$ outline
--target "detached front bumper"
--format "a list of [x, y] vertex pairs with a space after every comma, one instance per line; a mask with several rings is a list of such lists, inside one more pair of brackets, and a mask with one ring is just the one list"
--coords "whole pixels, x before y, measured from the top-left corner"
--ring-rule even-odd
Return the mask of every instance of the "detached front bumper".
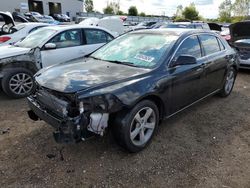
[[31, 110], [28, 111], [29, 118], [35, 121], [39, 120], [43, 120], [47, 123], [54, 127], [56, 130], [54, 133], [54, 137], [56, 141], [56, 142], [61, 143], [78, 142], [77, 141], [81, 140], [84, 132], [85, 127], [87, 127], [88, 123], [88, 121], [86, 117], [80, 116], [73, 118], [68, 117], [66, 118], [57, 117], [48, 112], [47, 110], [42, 108], [38, 102], [32, 97], [31, 96], [27, 98], [28, 102], [28, 104]]

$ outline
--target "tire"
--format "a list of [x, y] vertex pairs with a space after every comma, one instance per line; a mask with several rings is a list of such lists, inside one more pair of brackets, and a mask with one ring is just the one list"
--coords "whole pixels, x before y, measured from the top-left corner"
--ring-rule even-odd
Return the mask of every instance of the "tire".
[[226, 97], [230, 95], [233, 89], [236, 77], [236, 70], [232, 67], [230, 67], [227, 73], [226, 80], [224, 84], [222, 89], [221, 90], [219, 94], [222, 97]]
[[138, 152], [145, 148], [151, 141], [158, 127], [159, 121], [159, 111], [157, 107], [153, 101], [145, 100], [138, 103], [133, 109], [119, 113], [116, 117], [112, 129], [113, 134], [119, 145], [120, 145], [130, 152], [135, 153], [133, 152]]
[[3, 90], [9, 97], [14, 98], [22, 98], [27, 96], [34, 91], [35, 86], [32, 72], [24, 68], [15, 68], [7, 71], [6, 72], [2, 80], [2, 88]]

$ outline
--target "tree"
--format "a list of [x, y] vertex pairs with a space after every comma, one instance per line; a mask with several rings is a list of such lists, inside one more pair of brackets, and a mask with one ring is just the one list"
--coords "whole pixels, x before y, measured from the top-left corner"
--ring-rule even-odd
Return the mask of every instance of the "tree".
[[120, 15], [124, 15], [124, 12], [120, 10], [115, 14]]
[[199, 20], [199, 12], [197, 11], [194, 3], [192, 3], [187, 7], [185, 7], [184, 12], [183, 10], [182, 14], [184, 18], [184, 19], [193, 20]]
[[177, 8], [175, 16], [178, 17], [182, 17], [183, 10], [183, 6], [182, 5], [178, 5]]
[[138, 11], [136, 7], [137, 6], [131, 6], [128, 10], [128, 15], [133, 16], [137, 16], [138, 15]]
[[106, 8], [103, 9], [104, 13], [107, 14], [117, 14], [117, 15], [121, 13], [120, 8], [120, 0], [116, 0], [118, 1], [113, 1], [109, 2], [108, 0]]
[[107, 7], [103, 9], [104, 14], [114, 14], [114, 12], [113, 8], [109, 5], [107, 5]]
[[143, 12], [142, 11], [139, 15], [139, 16], [144, 17], [147, 15]]
[[232, 9], [233, 7], [233, 10], [234, 16], [238, 16], [241, 17], [241, 16], [245, 17], [249, 15], [250, 1], [250, 0], [235, 0], [235, 4], [234, 2]]
[[86, 12], [93, 12], [94, 7], [93, 4], [93, 0], [85, 0], [84, 3], [84, 5]]
[[231, 0], [225, 0], [220, 4], [219, 9], [219, 20], [222, 22], [231, 22], [231, 17], [232, 5]]

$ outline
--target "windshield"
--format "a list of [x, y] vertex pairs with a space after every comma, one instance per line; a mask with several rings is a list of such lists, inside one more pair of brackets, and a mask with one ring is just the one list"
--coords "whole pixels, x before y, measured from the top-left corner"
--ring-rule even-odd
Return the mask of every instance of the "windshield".
[[116, 63], [122, 63], [134, 66], [148, 68], [152, 68], [158, 65], [161, 58], [169, 49], [172, 44], [177, 40], [178, 36], [172, 35], [153, 34], [137, 33], [131, 33], [122, 36], [112, 41], [95, 52], [91, 56], [93, 58]]
[[17, 46], [27, 48], [33, 48], [37, 47], [41, 44], [49, 40], [49, 38], [57, 32], [56, 30], [52, 29], [44, 28], [42, 28], [38, 30], [33, 32], [30, 34], [23, 40], [15, 44], [15, 46]]

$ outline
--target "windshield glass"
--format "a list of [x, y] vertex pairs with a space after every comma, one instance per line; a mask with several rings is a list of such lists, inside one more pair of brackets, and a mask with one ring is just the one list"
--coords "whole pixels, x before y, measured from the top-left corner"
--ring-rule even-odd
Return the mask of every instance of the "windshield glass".
[[153, 34], [137, 33], [133, 33], [124, 35], [112, 41], [95, 52], [91, 56], [91, 57], [102, 60], [116, 63], [120, 63], [129, 64], [134, 66], [148, 68], [152, 68], [158, 65], [160, 59], [169, 49], [172, 44], [177, 40], [178, 36], [172, 35]]
[[15, 46], [17, 46], [27, 48], [34, 48], [45, 42], [49, 40], [49, 38], [57, 32], [56, 30], [52, 29], [44, 28], [42, 28], [38, 30], [33, 32], [30, 34], [23, 40], [15, 44]]

